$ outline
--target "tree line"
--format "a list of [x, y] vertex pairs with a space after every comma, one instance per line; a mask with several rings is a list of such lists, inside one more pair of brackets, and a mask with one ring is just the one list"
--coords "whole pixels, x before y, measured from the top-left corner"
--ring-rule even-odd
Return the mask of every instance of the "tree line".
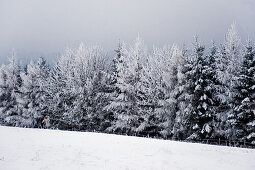
[[109, 64], [103, 50], [97, 46], [88, 47], [82, 44], [76, 49], [66, 49], [53, 67], [49, 67], [47, 63], [43, 58], [39, 58], [36, 62], [32, 61], [23, 68], [19, 65], [14, 52], [8, 64], [0, 66], [0, 121], [2, 125], [39, 128], [44, 115], [49, 115], [54, 128], [69, 130], [81, 130], [143, 136], [159, 137], [178, 140], [220, 139], [239, 141], [245, 141], [255, 144], [255, 52], [251, 39], [243, 45], [234, 24], [231, 27], [226, 34], [224, 42], [217, 46], [214, 42], [207, 52], [196, 36], [192, 49], [180, 48], [176, 45], [159, 48], [156, 47], [149, 53], [142, 39], [138, 37], [134, 43], [128, 46], [124, 43], [119, 43], [114, 60]]

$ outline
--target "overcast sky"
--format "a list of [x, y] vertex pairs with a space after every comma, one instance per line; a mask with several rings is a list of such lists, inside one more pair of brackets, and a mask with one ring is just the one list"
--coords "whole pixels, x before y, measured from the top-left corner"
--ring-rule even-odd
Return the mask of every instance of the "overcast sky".
[[116, 47], [119, 39], [128, 43], [132, 42], [138, 34], [144, 39], [150, 49], [153, 45], [159, 46], [176, 43], [180, 45], [184, 43], [189, 44], [192, 40], [194, 35], [198, 34], [204, 44], [209, 45], [212, 39], [218, 43], [222, 41], [227, 30], [233, 22], [236, 22], [240, 34], [243, 40], [249, 36], [255, 41], [255, 0], [0, 0], [0, 56], [1, 62], [5, 62], [10, 55], [12, 48], [16, 50], [18, 57], [24, 60], [29, 60], [33, 57], [42, 56], [53, 61], [56, 57], [57, 53], [62, 52], [67, 46], [74, 47], [83, 42], [87, 45], [97, 44], [102, 46], [107, 52], [112, 53]]

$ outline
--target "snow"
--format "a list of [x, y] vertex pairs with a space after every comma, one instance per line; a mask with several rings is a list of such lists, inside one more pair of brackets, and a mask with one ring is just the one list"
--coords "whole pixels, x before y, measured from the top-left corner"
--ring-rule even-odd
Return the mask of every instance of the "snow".
[[254, 132], [252, 133], [249, 135], [248, 135], [247, 139], [254, 138], [255, 138], [255, 133]]
[[255, 120], [249, 123], [247, 124], [250, 126], [255, 126]]
[[117, 170], [121, 169], [128, 170], [170, 170], [176, 170], [180, 169], [185, 170], [211, 170], [228, 170], [240, 170], [238, 169], [255, 170], [255, 150], [249, 149], [199, 144], [153, 139], [96, 133], [63, 131], [57, 130], [31, 129], [8, 127], [0, 126], [0, 170], [35, 170], [39, 169], [46, 170], [77, 170], [81, 169], [94, 170], [99, 170], [103, 169], [110, 170]]

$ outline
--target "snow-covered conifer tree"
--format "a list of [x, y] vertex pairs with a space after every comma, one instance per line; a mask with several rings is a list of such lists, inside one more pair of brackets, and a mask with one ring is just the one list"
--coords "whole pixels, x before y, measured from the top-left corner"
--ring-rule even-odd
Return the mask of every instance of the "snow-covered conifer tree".
[[[255, 54], [252, 46], [251, 41], [248, 41], [245, 52], [240, 74], [238, 78], [236, 79], [235, 84], [235, 94], [233, 97], [233, 108], [234, 106], [233, 112], [228, 117], [228, 122], [230, 125], [229, 129], [231, 137], [231, 139], [238, 140], [242, 140], [240, 141], [246, 140], [248, 135], [249, 135], [255, 132], [254, 129], [252, 122], [254, 122], [254, 108], [255, 110], [254, 95], [255, 91], [254, 90], [255, 79], [254, 75], [255, 71], [254, 66], [255, 68], [255, 61], [254, 56]], [[248, 139], [252, 138], [252, 135], [248, 137]], [[250, 128], [246, 127], [249, 126]]]
[[180, 64], [182, 53], [176, 45], [171, 46], [173, 47], [165, 47], [161, 49], [159, 48], [154, 48], [154, 53], [153, 57], [155, 61], [156, 70], [155, 68], [157, 74], [154, 77], [156, 85], [156, 99], [157, 97], [156, 104], [157, 102], [156, 109], [156, 117], [158, 121], [158, 129], [163, 137], [168, 137], [172, 135], [172, 130], [174, 125], [174, 121], [176, 116], [176, 108], [177, 102], [176, 98], [178, 93], [178, 80], [180, 73]]
[[20, 89], [21, 93], [21, 100], [23, 101], [20, 109], [22, 110], [22, 115], [24, 119], [30, 120], [31, 124], [30, 126], [35, 127], [40, 127], [41, 125], [42, 118], [45, 113], [46, 116], [47, 112], [47, 105], [44, 104], [46, 95], [45, 88], [47, 84], [48, 77], [49, 75], [49, 71], [50, 71], [47, 65], [45, 60], [43, 58], [39, 58], [36, 64], [32, 61], [27, 65], [26, 70], [26, 71], [21, 73], [22, 85]]
[[67, 49], [58, 61], [53, 70], [53, 74], [48, 89], [50, 98], [49, 103], [54, 119], [58, 120], [58, 127], [61, 128], [75, 129], [94, 130], [98, 130], [101, 122], [104, 118], [102, 111], [104, 106], [107, 104], [106, 99], [107, 97], [105, 85], [107, 81], [107, 72], [105, 67], [104, 56], [100, 47], [95, 46], [93, 47], [85, 47], [82, 43], [77, 50]]
[[3, 65], [1, 68], [1, 75], [0, 79], [1, 87], [1, 106], [0, 104], [1, 110], [1, 117], [4, 122], [4, 124], [15, 126], [27, 126], [27, 125], [26, 121], [22, 119], [21, 115], [22, 113], [20, 109], [19, 110], [19, 106], [22, 102], [22, 100], [19, 100], [20, 96], [20, 88], [22, 81], [20, 76], [21, 68], [16, 59], [16, 55], [14, 50], [8, 64], [9, 65]]
[[108, 107], [116, 111], [115, 114], [116, 121], [113, 126], [112, 130], [123, 133], [131, 134], [144, 132], [148, 126], [150, 110], [152, 109], [151, 103], [149, 101], [149, 94], [150, 84], [149, 80], [150, 76], [146, 73], [145, 69], [148, 57], [148, 55], [143, 41], [138, 37], [135, 42], [134, 46], [127, 50], [122, 44], [117, 51], [117, 58], [115, 59], [116, 69], [116, 85], [118, 93], [117, 93], [115, 101]]
[[231, 138], [231, 125], [227, 122], [228, 116], [233, 113], [234, 103], [234, 97], [236, 93], [234, 87], [240, 71], [242, 61], [241, 48], [241, 42], [235, 24], [232, 24], [226, 35], [225, 40], [219, 53], [216, 59], [216, 71], [218, 84], [217, 88], [217, 92], [216, 96], [218, 101], [217, 118], [218, 122], [218, 130], [217, 134], [218, 137]]
[[200, 119], [200, 117], [202, 117], [204, 113], [203, 113], [208, 104], [202, 100], [206, 99], [206, 94], [204, 98], [202, 83], [204, 82], [202, 75], [203, 63], [204, 47], [200, 45], [198, 41], [197, 36], [195, 39], [194, 50], [193, 54], [189, 56], [191, 57], [189, 63], [189, 71], [186, 73], [189, 78], [187, 82], [189, 85], [188, 93], [191, 98], [190, 102], [190, 106], [188, 108], [189, 112], [186, 119], [186, 126], [187, 126], [189, 130], [188, 134], [191, 133], [191, 136], [189, 136], [189, 139], [197, 139], [201, 138], [200, 133], [202, 129], [203, 123]]
[[[71, 78], [72, 74], [72, 72], [74, 69], [73, 65], [74, 55], [74, 51], [70, 49], [67, 49], [64, 54], [63, 53], [54, 66], [49, 78], [48, 83], [45, 89], [47, 94], [46, 102], [49, 107], [48, 111], [49, 113], [48, 114], [51, 118], [52, 124], [58, 128], [68, 128], [69, 123], [66, 123], [63, 115], [67, 114], [70, 110], [69, 106], [71, 105], [73, 100], [73, 96], [70, 92], [70, 85], [73, 83]], [[56, 125], [55, 124], [54, 120], [57, 120]]]
[[112, 114], [114, 118], [114, 120], [111, 125], [112, 126], [108, 128], [108, 131], [116, 131], [123, 132], [125, 131], [121, 120], [124, 116], [124, 113], [130, 106], [126, 96], [125, 97], [127, 89], [128, 91], [126, 80], [127, 82], [127, 57], [127, 53], [128, 53], [125, 45], [122, 41], [122, 43], [119, 42], [118, 47], [115, 51], [116, 52], [116, 56], [113, 60], [112, 79], [112, 88], [114, 91], [112, 95], [111, 94], [110, 103], [104, 109], [108, 111], [107, 112]]
[[186, 121], [187, 116], [189, 113], [190, 100], [190, 96], [188, 93], [189, 86], [188, 85], [188, 81], [189, 77], [187, 77], [187, 72], [189, 67], [188, 60], [188, 56], [186, 48], [184, 47], [181, 52], [179, 56], [178, 62], [177, 73], [177, 84], [175, 89], [176, 93], [176, 114], [174, 122], [174, 126], [172, 131], [173, 137], [173, 139], [180, 139], [182, 140], [187, 138], [187, 134], [185, 133], [189, 130], [187, 130]]
[[192, 78], [193, 84], [194, 82], [193, 93], [191, 90], [192, 98], [191, 104], [193, 109], [191, 113], [188, 117], [188, 120], [190, 124], [190, 128], [193, 130], [192, 135], [188, 139], [201, 139], [210, 137], [213, 127], [212, 122], [215, 116], [213, 112], [213, 92], [214, 88], [213, 79], [214, 74], [212, 66], [214, 65], [212, 55], [210, 57], [204, 54], [204, 47], [200, 45], [200, 44], [196, 38], [193, 57], [194, 55], [193, 65], [191, 70], [189, 74]]

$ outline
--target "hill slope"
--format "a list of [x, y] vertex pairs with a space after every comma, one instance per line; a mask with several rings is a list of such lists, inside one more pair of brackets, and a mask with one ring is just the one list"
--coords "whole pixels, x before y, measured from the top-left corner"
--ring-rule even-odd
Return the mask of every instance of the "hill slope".
[[35, 170], [39, 169], [48, 170], [77, 170], [81, 169], [92, 170], [123, 170], [132, 170], [136, 169], [141, 170], [170, 170], [180, 169], [184, 170], [199, 169], [204, 170], [209, 169], [240, 170], [238, 169], [255, 170], [255, 150], [229, 147], [187, 143], [143, 138], [123, 136], [82, 132], [73, 132], [52, 130], [36, 129], [30, 129], [7, 127], [0, 126], [0, 170]]

